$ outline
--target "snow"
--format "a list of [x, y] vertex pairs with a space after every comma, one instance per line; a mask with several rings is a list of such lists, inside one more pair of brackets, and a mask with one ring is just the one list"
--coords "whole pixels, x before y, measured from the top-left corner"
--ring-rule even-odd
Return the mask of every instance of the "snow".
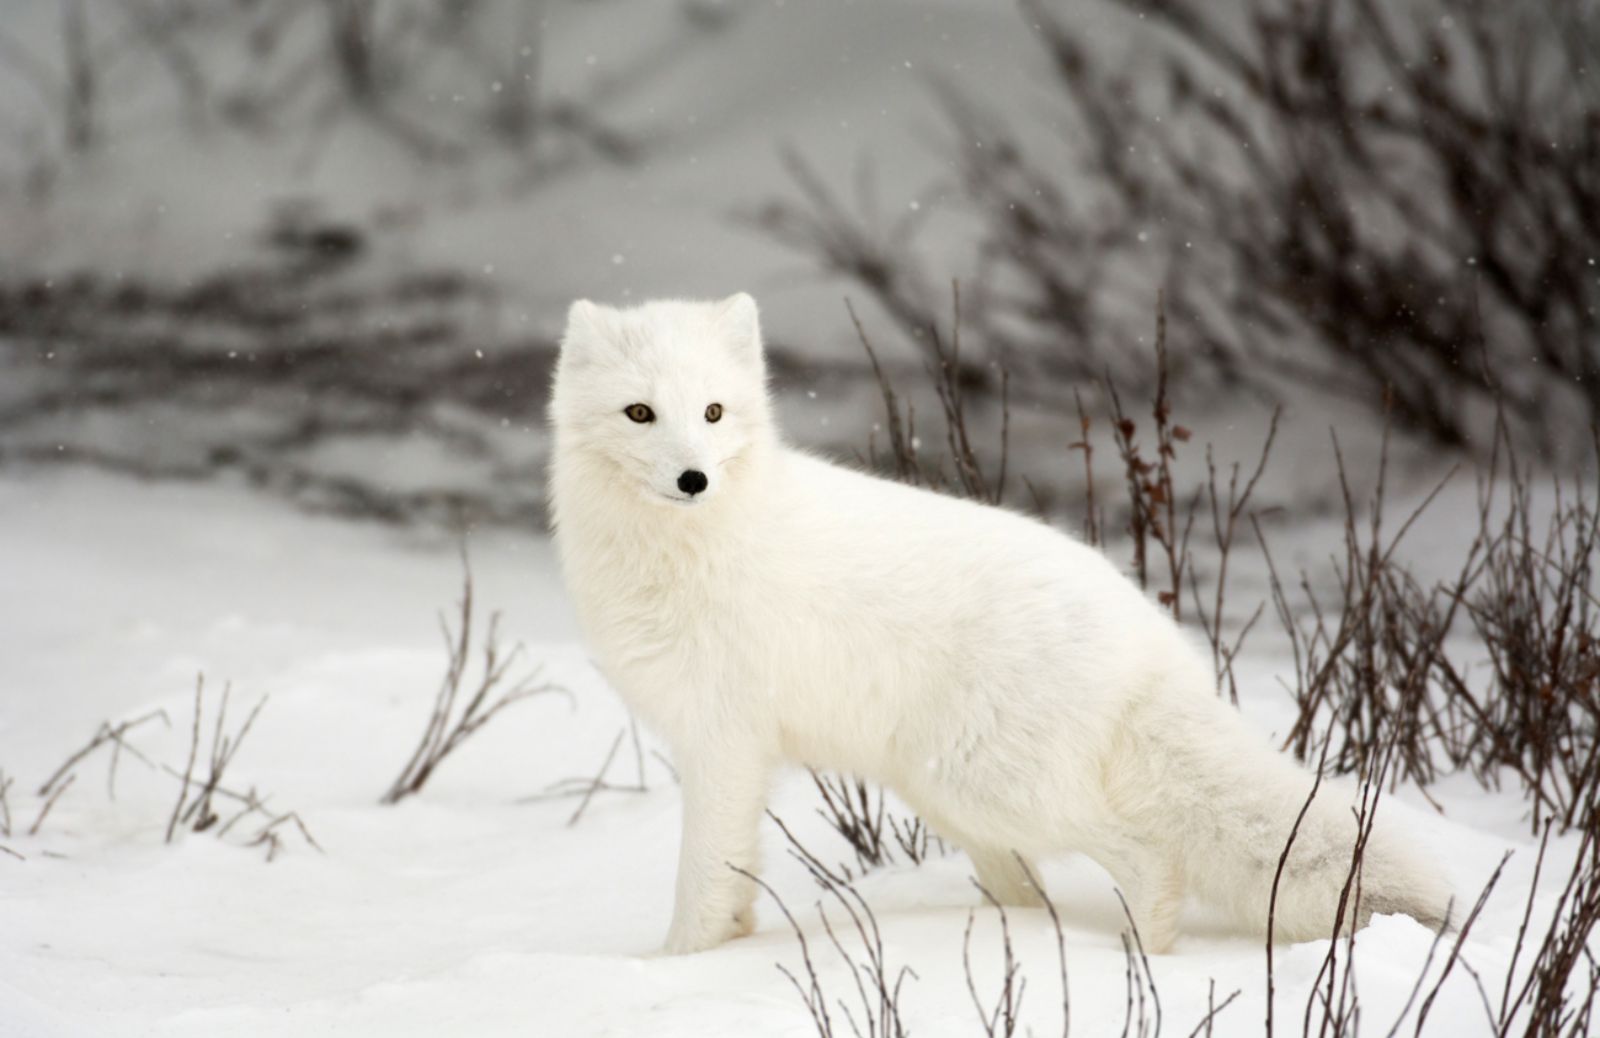
[[[528, 799], [563, 779], [592, 776], [626, 722], [626, 712], [587, 660], [542, 537], [483, 531], [469, 538], [478, 598], [549, 679], [572, 691], [517, 703], [447, 761], [420, 795], [390, 807], [377, 802], [418, 737], [444, 662], [435, 615], [459, 594], [459, 564], [451, 538], [307, 515], [227, 484], [139, 486], [79, 470], [0, 477], [0, 585], [8, 650], [0, 658], [0, 766], [13, 777], [14, 857], [0, 856], [0, 1035], [99, 1034], [812, 1034], [809, 1017], [775, 964], [799, 969], [798, 947], [781, 914], [763, 897], [756, 935], [688, 959], [654, 957], [670, 913], [680, 802], [669, 770], [644, 756], [645, 793], [598, 792], [573, 826], [574, 799]], [[22, 834], [41, 804], [33, 789], [100, 724], [164, 708], [173, 723], [136, 728], [128, 740], [153, 760], [182, 766], [196, 672], [213, 690], [231, 681], [236, 718], [262, 695], [268, 699], [232, 776], [302, 816], [322, 851], [289, 834], [273, 862], [236, 834], [186, 833], [162, 843], [176, 782], [123, 755], [112, 800], [105, 752], [86, 761], [35, 837]], [[967, 912], [981, 902], [955, 852], [920, 865], [874, 870], [859, 885], [881, 923], [889, 966], [913, 968], [902, 1002], [913, 1034], [968, 1035], [978, 1032], [960, 961]], [[1508, 848], [1516, 852], [1463, 954], [1497, 991], [1534, 866], [1520, 801], [1453, 778], [1434, 788], [1443, 817], [1410, 789], [1384, 801], [1438, 856], [1470, 898]], [[1069, 859], [1047, 864], [1044, 878], [1064, 918], [1074, 1034], [1121, 1033], [1126, 993], [1119, 910], [1108, 877], [1089, 861]], [[1193, 909], [1175, 953], [1150, 960], [1167, 1028], [1184, 1034], [1202, 1017], [1212, 980], [1218, 999], [1242, 991], [1218, 1019], [1218, 1034], [1258, 1034], [1265, 1009], [1262, 947]], [[1408, 1000], [1433, 935], [1406, 917], [1383, 917], [1357, 937], [1357, 981], [1365, 1019], [1386, 1028]], [[1054, 937], [1042, 912], [1011, 910], [1011, 936], [1028, 982], [1023, 1016], [1038, 1034], [1060, 1029]], [[849, 981], [811, 909], [820, 895], [768, 824], [765, 875], [806, 926], [826, 988], [842, 996]], [[1246, 714], [1270, 729], [1285, 719], [1287, 662], [1265, 643], [1240, 662]], [[802, 772], [785, 778], [772, 807], [825, 862], [849, 860], [848, 850], [814, 813], [815, 795]], [[1277, 951], [1277, 1013], [1294, 1032], [1328, 944], [1316, 942]], [[1457, 969], [1430, 1010], [1429, 1034], [1480, 1033], [1483, 1012], [1468, 974]], [[973, 963], [985, 999], [999, 989], [999, 923], [986, 908], [975, 923]], [[631, 750], [621, 753], [607, 777], [620, 786], [636, 779]], [[1555, 876], [1572, 839], [1553, 844], [1546, 877]]]

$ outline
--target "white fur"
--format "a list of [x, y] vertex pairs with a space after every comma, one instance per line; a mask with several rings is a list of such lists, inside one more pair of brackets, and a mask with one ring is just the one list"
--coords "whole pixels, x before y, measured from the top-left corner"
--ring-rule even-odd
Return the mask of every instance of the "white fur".
[[[783, 445], [770, 412], [755, 301], [742, 293], [720, 303], [654, 302], [627, 311], [574, 303], [554, 383], [552, 487], [557, 544], [581, 624], [607, 678], [675, 751], [686, 806], [675, 910], [666, 950], [694, 952], [750, 931], [755, 887], [728, 866], [757, 870], [757, 831], [773, 772], [785, 761], [854, 773], [890, 786], [938, 831], [968, 852], [985, 887], [1010, 904], [1036, 900], [1017, 862], [1081, 850], [1106, 868], [1127, 896], [1147, 948], [1162, 951], [1174, 941], [1181, 898], [1189, 893], [1226, 909], [1245, 926], [1264, 928], [1273, 869], [1311, 781], [1216, 698], [1211, 671], [1178, 627], [1101, 553], [1033, 519], [841, 469]], [[1347, 792], [1325, 787], [1302, 825], [1278, 900], [1276, 935], [1291, 941], [1329, 935], [1355, 832]], [[1380, 825], [1367, 850], [1362, 912], [1405, 911], [1438, 926], [1446, 913], [1448, 886]], [[709, 488], [690, 502], [676, 489], [677, 474], [692, 467], [709, 475]], [[631, 403], [649, 404], [657, 420], [637, 425], [623, 413]], [[719, 423], [705, 421], [709, 403], [725, 408]]]

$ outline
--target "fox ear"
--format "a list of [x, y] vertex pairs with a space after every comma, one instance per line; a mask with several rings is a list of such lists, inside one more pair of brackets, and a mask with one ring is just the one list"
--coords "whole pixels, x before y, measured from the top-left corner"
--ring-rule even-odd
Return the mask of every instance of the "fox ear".
[[757, 304], [750, 294], [741, 292], [726, 298], [717, 305], [718, 320], [735, 352], [742, 358], [751, 359], [759, 364], [762, 356], [762, 342]]
[[604, 334], [602, 308], [588, 299], [578, 299], [571, 304], [568, 311], [566, 334], [568, 338], [598, 334]]
[[600, 344], [609, 341], [613, 336], [614, 327], [610, 309], [586, 299], [578, 299], [571, 304], [568, 312], [566, 329], [562, 341], [562, 352], [571, 358], [587, 354]]

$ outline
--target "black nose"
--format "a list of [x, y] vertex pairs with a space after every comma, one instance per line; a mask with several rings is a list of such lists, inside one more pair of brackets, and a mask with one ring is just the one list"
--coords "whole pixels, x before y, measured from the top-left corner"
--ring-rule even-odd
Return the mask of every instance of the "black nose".
[[708, 478], [703, 472], [696, 470], [686, 470], [678, 476], [677, 485], [681, 491], [692, 496], [704, 491], [708, 485]]

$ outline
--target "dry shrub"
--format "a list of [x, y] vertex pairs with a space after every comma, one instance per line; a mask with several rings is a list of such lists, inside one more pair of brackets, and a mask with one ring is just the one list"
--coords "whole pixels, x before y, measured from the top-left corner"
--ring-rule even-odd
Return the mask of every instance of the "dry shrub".
[[[575, 798], [579, 801], [567, 822], [568, 827], [576, 826], [595, 797], [600, 793], [641, 795], [651, 791], [646, 772], [646, 752], [636, 720], [630, 715], [628, 724], [619, 729], [597, 771], [589, 776], [569, 776], [550, 783], [542, 792], [521, 798], [519, 802], [534, 802]], [[626, 738], [631, 745], [635, 778], [630, 782], [613, 782], [608, 777]], [[680, 777], [670, 762], [659, 750], [652, 748], [647, 752], [676, 784]]]
[[109, 6], [62, 0], [58, 43], [0, 32], [0, 68], [27, 81], [36, 110], [25, 126], [44, 118], [61, 144], [45, 146], [35, 180], [44, 189], [61, 162], [113, 143], [128, 84], [166, 80], [187, 129], [214, 135], [219, 130], [267, 135], [297, 128], [314, 153], [336, 139], [338, 123], [356, 118], [426, 163], [464, 162], [485, 151], [506, 152], [520, 159], [531, 180], [566, 173], [587, 162], [634, 162], [647, 148], [646, 135], [622, 129], [607, 113], [613, 106], [640, 95], [710, 42], [739, 14], [728, 10], [689, 10], [619, 65], [615, 72], [580, 83], [556, 81], [545, 52], [562, 44], [563, 21], [533, 5], [509, 0], [439, 3], [432, 0], [329, 0], [281, 3], [143, 3]]
[[[1389, 391], [1395, 418], [1446, 443], [1474, 442], [1499, 403], [1522, 425], [1558, 440], [1573, 418], [1600, 419], [1600, 103], [1600, 17], [1581, 0], [1429, 0], [1394, 6], [1367, 0], [1249, 0], [1241, 6], [1190, 0], [1110, 0], [1148, 54], [1132, 61], [1096, 35], [1106, 24], [1037, 0], [1022, 7], [1054, 74], [1056, 134], [1018, 126], [1015, 115], [943, 81], [934, 90], [951, 128], [945, 157], [956, 166], [960, 207], [978, 223], [968, 321], [975, 334], [1007, 356], [1020, 385], [1035, 396], [1097, 379], [1110, 367], [1121, 381], [1150, 379], [1149, 359], [1117, 348], [1132, 338], [1142, 307], [1126, 287], [1164, 281], [1174, 317], [1189, 335], [1186, 376], [1279, 390], [1284, 377], [1372, 404]], [[853, 207], [827, 188], [816, 171], [793, 159], [797, 198], [773, 203], [754, 216], [772, 235], [861, 286], [921, 349], [937, 312], [936, 278], [917, 266], [915, 238], [928, 209], [885, 221], [865, 189]]]
[[[973, 884], [998, 917], [1001, 940], [1001, 984], [992, 1006], [987, 1006], [979, 993], [971, 955], [971, 938], [976, 918], [976, 909], [970, 910], [963, 938], [963, 967], [969, 993], [987, 1038], [1010, 1038], [1017, 1033], [1026, 986], [1026, 979], [1013, 947], [1008, 913], [1003, 905], [973, 878]], [[1035, 874], [1022, 857], [1017, 854], [1016, 861], [1043, 903], [1055, 938], [1062, 1012], [1062, 1038], [1069, 1038], [1071, 1027], [1071, 1004], [1065, 938], [1058, 912]], [[1128, 976], [1133, 977], [1133, 964], [1130, 957]]]
[[[1319, 750], [1316, 734], [1326, 722], [1330, 766], [1339, 772], [1365, 771], [1380, 748], [1393, 744], [1397, 762], [1392, 777], [1425, 785], [1443, 773], [1467, 769], [1487, 788], [1499, 788], [1505, 774], [1515, 775], [1530, 803], [1530, 822], [1536, 833], [1551, 819], [1562, 833], [1579, 824], [1588, 795], [1600, 784], [1600, 622], [1591, 588], [1600, 540], [1600, 509], [1591, 497], [1600, 486], [1551, 475], [1552, 511], [1540, 518], [1527, 464], [1518, 457], [1505, 423], [1500, 424], [1490, 464], [1479, 479], [1477, 529], [1454, 578], [1428, 585], [1396, 553], [1402, 537], [1433, 501], [1443, 481], [1414, 509], [1392, 536], [1384, 534], [1387, 445], [1372, 498], [1364, 507], [1355, 501], [1335, 442], [1345, 512], [1343, 557], [1333, 565], [1338, 597], [1325, 608], [1304, 573], [1299, 581], [1312, 607], [1308, 617], [1296, 616], [1278, 572], [1272, 567], [1272, 599], [1294, 653], [1298, 715], [1285, 743], [1304, 761]], [[1490, 665], [1484, 678], [1472, 671], [1471, 663], [1486, 650]], [[1446, 640], [1464, 632], [1476, 648], [1464, 651]]]
[[[1442, 672], [1442, 685], [1461, 701], [1468, 734], [1459, 757], [1486, 785], [1498, 781], [1496, 769], [1505, 768], [1516, 774], [1532, 802], [1532, 822], [1536, 829], [1549, 817], [1562, 832], [1580, 824], [1586, 800], [1600, 784], [1600, 614], [1592, 591], [1600, 539], [1600, 508], [1592, 497], [1600, 487], [1556, 480], [1554, 510], [1541, 525], [1526, 472], [1503, 436], [1499, 443], [1508, 468], [1505, 513], [1498, 525], [1491, 525], [1486, 505], [1478, 539], [1483, 562], [1464, 605], [1474, 634], [1489, 650], [1492, 685], [1477, 694], [1455, 667]], [[1494, 490], [1492, 469], [1483, 491], [1486, 503]]]
[[[199, 773], [206, 698], [204, 675], [197, 677], [187, 758], [183, 770], [154, 760], [129, 738], [134, 731], [154, 720], [168, 724], [166, 711], [152, 711], [114, 724], [104, 721], [85, 745], [68, 756], [36, 791], [44, 801], [28, 835], [36, 836], [52, 808], [76, 782], [79, 766], [108, 747], [107, 796], [115, 801], [118, 766], [124, 753], [151, 770], [178, 781], [177, 795], [165, 827], [165, 843], [174, 843], [180, 831], [209, 832], [221, 840], [236, 832], [244, 837], [244, 845], [265, 847], [267, 861], [272, 861], [285, 847], [285, 833], [294, 832], [311, 848], [322, 850], [297, 811], [280, 811], [271, 804], [271, 797], [252, 785], [241, 788], [227, 779], [229, 768], [267, 701], [262, 696], [237, 728], [229, 731], [227, 719], [231, 688], [225, 686], [209, 729], [210, 737]], [[0, 783], [0, 811], [9, 827], [9, 808], [3, 804], [9, 778]]]
[[1430, 729], [1418, 726], [1428, 716], [1430, 679], [1450, 625], [1436, 607], [1440, 594], [1426, 595], [1395, 555], [1401, 541], [1440, 490], [1441, 482], [1390, 536], [1384, 528], [1389, 444], [1386, 434], [1375, 489], [1364, 514], [1352, 491], [1337, 438], [1332, 443], [1344, 510], [1342, 554], [1332, 564], [1336, 597], [1325, 606], [1310, 578], [1302, 573], [1299, 583], [1311, 610], [1307, 618], [1296, 615], [1258, 526], [1258, 539], [1271, 575], [1271, 597], [1292, 651], [1297, 679], [1292, 690], [1299, 710], [1285, 743], [1303, 761], [1317, 755], [1319, 722], [1325, 712], [1334, 715], [1322, 739], [1331, 749], [1327, 764], [1339, 773], [1368, 772], [1379, 755], [1392, 750], [1399, 758], [1392, 776], [1427, 783], [1437, 776]]
[[[926, 336], [932, 356], [925, 365], [925, 375], [940, 404], [944, 427], [944, 452], [923, 453], [916, 431], [914, 407], [908, 402], [902, 412], [900, 396], [886, 372], [852, 304], [845, 302], [884, 401], [888, 446], [888, 459], [881, 458], [875, 435], [869, 438], [867, 459], [875, 468], [891, 470], [899, 480], [991, 504], [1001, 504], [1005, 496], [1009, 460], [1010, 370], [1002, 360], [992, 366], [998, 371], [1000, 424], [997, 448], [993, 452], [981, 451], [969, 426], [968, 393], [983, 386], [987, 370], [962, 359], [962, 308], [959, 284], [951, 283], [952, 313], [948, 347], [936, 321], [927, 325]], [[985, 455], [992, 452], [994, 475], [990, 477]]]
[[[862, 872], [902, 860], [908, 864], [919, 865], [928, 858], [946, 853], [945, 843], [917, 816], [905, 817], [890, 809], [885, 791], [861, 779], [838, 775], [824, 775], [811, 768], [810, 775], [822, 801], [817, 813], [848, 842], [855, 856], [857, 869]], [[841, 867], [840, 871], [850, 876], [849, 868]]]
[[[1600, 250], [1600, 96], [1591, 58], [1600, 44], [1600, 19], [1575, 0], [1494, 4], [1468, 0], [1429, 0], [1400, 7], [1363, 0], [1251, 0], [1240, 13], [1192, 0], [1118, 0], [1163, 31], [1155, 69], [1110, 71], [1071, 24], [1034, 0], [1027, 5], [1056, 67], [1062, 96], [1088, 129], [1093, 167], [1123, 213], [1166, 239], [1175, 301], [1205, 340], [1277, 371], [1346, 389], [1362, 403], [1389, 392], [1397, 418], [1445, 442], [1471, 442], [1492, 406], [1505, 406], [1529, 426], [1555, 431], [1570, 417], [1552, 398], [1574, 401], [1591, 422], [1600, 414], [1600, 284], [1593, 265]], [[1274, 344], [1288, 338], [1313, 344], [1321, 357], [1310, 363]], [[1155, 89], [1136, 90], [1136, 75]]]
[[[788, 854], [802, 864], [823, 895], [816, 908], [828, 941], [848, 970], [855, 1000], [830, 996], [823, 984], [805, 932], [779, 894], [761, 878], [735, 866], [729, 866], [765, 890], [779, 907], [799, 941], [806, 980], [804, 984], [785, 965], [777, 966], [805, 1002], [819, 1038], [832, 1038], [845, 1032], [836, 1025], [835, 1009], [853, 1035], [874, 1038], [905, 1038], [907, 1032], [900, 1005], [904, 982], [917, 976], [908, 966], [894, 967], [889, 963], [879, 923], [869, 904], [856, 888], [850, 876], [831, 870], [801, 844], [782, 822], [770, 813], [788, 841]], [[842, 939], [826, 909], [831, 904], [850, 921]], [[853, 935], [849, 948], [845, 941]]]
[[409, 758], [380, 801], [389, 805], [420, 792], [440, 764], [505, 709], [520, 701], [551, 693], [570, 694], [565, 688], [540, 680], [540, 670], [512, 679], [509, 674], [524, 652], [520, 643], [508, 653], [504, 652], [499, 639], [499, 612], [492, 613], [482, 644], [482, 659], [475, 684], [468, 678], [475, 611], [471, 567], [462, 549], [463, 587], [454, 631], [441, 615], [440, 625], [447, 652], [447, 665], [423, 733]]

